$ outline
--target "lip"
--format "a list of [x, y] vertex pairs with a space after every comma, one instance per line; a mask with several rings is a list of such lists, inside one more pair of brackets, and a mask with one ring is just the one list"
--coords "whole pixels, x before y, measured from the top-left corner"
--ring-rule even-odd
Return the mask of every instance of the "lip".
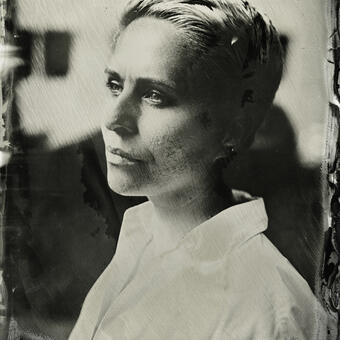
[[106, 157], [108, 162], [113, 164], [120, 165], [127, 165], [134, 164], [141, 161], [137, 159], [130, 154], [118, 148], [110, 147], [112, 146], [107, 146], [106, 149]]

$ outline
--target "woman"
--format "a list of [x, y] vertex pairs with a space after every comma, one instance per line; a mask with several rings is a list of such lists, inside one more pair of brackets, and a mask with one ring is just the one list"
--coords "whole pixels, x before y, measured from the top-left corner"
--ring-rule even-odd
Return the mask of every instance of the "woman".
[[115, 256], [89, 293], [70, 339], [261, 339], [325, 339], [323, 314], [306, 282], [262, 233], [267, 227], [267, 218], [262, 199], [228, 189], [221, 184], [222, 171], [236, 153], [249, 146], [273, 99], [279, 84], [282, 71], [281, 48], [275, 28], [246, 2], [222, 0], [133, 0], [125, 9], [107, 68], [108, 112], [102, 128], [106, 151], [108, 184], [118, 194], [147, 196], [149, 201], [128, 210], [125, 214]]

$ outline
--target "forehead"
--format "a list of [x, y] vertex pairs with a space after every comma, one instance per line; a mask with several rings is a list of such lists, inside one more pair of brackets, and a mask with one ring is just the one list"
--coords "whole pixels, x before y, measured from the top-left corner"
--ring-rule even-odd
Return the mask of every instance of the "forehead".
[[165, 20], [151, 17], [144, 17], [136, 20], [129, 24], [121, 33], [117, 40], [107, 67], [118, 73], [124, 79], [130, 79], [149, 78], [170, 83], [181, 95], [196, 101], [220, 101], [231, 100], [238, 94], [241, 83], [239, 79], [232, 76], [231, 65], [221, 67], [214, 53], [210, 51], [207, 56], [203, 55], [192, 41], [184, 30]]
[[164, 20], [149, 17], [138, 19], [129, 24], [121, 33], [116, 43], [108, 66], [124, 74], [141, 77], [164, 78], [175, 80], [182, 77], [190, 62], [190, 58], [188, 58], [188, 51], [189, 49], [185, 33], [179, 29], [173, 24]]

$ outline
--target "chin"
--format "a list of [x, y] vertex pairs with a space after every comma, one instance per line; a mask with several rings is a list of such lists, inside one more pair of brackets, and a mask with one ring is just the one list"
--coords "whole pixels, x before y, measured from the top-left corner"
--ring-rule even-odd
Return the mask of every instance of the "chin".
[[109, 186], [111, 190], [120, 195], [125, 196], [147, 196], [142, 189], [141, 176], [133, 176], [124, 172], [108, 170], [107, 175], [107, 181]]
[[144, 195], [134, 188], [128, 185], [117, 184], [116, 182], [108, 181], [108, 184], [111, 190], [116, 193], [122, 196], [146, 196]]

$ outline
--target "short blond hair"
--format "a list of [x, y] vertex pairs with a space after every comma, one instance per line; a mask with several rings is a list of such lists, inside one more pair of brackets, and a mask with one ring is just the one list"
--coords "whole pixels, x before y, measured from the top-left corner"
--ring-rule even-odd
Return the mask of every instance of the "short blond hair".
[[136, 19], [147, 17], [153, 17], [166, 20], [172, 23], [186, 34], [187, 41], [198, 53], [199, 59], [207, 64], [214, 64], [220, 75], [227, 64], [237, 71], [245, 85], [244, 103], [248, 101], [254, 103], [255, 111], [251, 115], [250, 131], [251, 142], [256, 131], [263, 120], [266, 112], [271, 105], [281, 80], [283, 67], [282, 52], [279, 36], [275, 28], [267, 17], [262, 15], [246, 1], [238, 0], [131, 0], [125, 8], [120, 21], [120, 32]]

